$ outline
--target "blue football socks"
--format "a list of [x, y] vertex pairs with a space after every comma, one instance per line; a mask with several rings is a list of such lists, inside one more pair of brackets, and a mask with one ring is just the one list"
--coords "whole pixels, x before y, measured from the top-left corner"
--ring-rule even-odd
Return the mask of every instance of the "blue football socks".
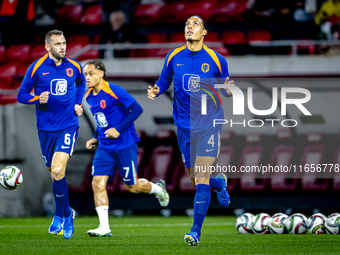
[[58, 181], [56, 180], [53, 181], [53, 191], [55, 199], [56, 207], [55, 215], [61, 218], [65, 217], [64, 216], [64, 212], [66, 200], [68, 200], [67, 184], [65, 176], [64, 178]]
[[218, 190], [224, 189], [223, 188], [224, 184], [222, 179], [216, 178], [212, 175], [210, 175], [210, 180], [209, 185], [210, 183], [211, 188]]
[[209, 206], [211, 197], [211, 188], [209, 185], [205, 184], [200, 184], [196, 185], [196, 194], [194, 202], [194, 220], [193, 227], [200, 236], [201, 234], [201, 228]]

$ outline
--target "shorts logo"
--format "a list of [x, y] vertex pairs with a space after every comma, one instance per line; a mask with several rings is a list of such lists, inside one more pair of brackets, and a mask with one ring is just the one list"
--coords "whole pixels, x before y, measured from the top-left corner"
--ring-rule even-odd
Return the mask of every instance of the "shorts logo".
[[45, 156], [43, 154], [42, 157], [45, 164], [47, 163], [47, 160]]
[[74, 76], [73, 75], [73, 69], [72, 68], [68, 68], [67, 70], [66, 68], [66, 74], [70, 77]]
[[67, 83], [66, 79], [53, 79], [51, 82], [51, 94], [54, 95], [65, 95], [67, 92]]
[[97, 114], [96, 112], [95, 117], [97, 121], [98, 126], [102, 128], [104, 128], [108, 126], [108, 123], [104, 114], [105, 113], [100, 112], [98, 113]]
[[205, 73], [207, 73], [209, 70], [209, 66], [210, 68], [209, 64], [205, 63], [203, 63], [201, 67], [201, 70]]
[[185, 91], [189, 91], [196, 92], [200, 90], [200, 77], [198, 75], [194, 74], [184, 74], [182, 80], [183, 84], [183, 88]]

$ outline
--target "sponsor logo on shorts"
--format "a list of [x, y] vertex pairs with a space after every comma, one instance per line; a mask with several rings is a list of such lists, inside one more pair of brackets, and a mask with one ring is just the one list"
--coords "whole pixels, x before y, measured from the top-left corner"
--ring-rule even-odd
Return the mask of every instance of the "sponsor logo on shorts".
[[61, 148], [63, 149], [70, 148], [70, 146], [66, 146], [62, 145]]

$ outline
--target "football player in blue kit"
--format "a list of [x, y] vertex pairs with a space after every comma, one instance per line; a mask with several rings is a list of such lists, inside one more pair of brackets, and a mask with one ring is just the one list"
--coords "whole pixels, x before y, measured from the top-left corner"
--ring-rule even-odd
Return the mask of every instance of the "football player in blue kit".
[[97, 124], [97, 128], [94, 137], [87, 141], [86, 148], [91, 149], [98, 143], [98, 147], [92, 165], [92, 172], [93, 178], [92, 185], [94, 193], [94, 201], [100, 224], [98, 228], [87, 231], [90, 236], [103, 237], [112, 235], [109, 223], [108, 215], [109, 203], [106, 187], [107, 182], [113, 177], [116, 167], [128, 191], [134, 193], [141, 193], [154, 194], [159, 201], [160, 205], [164, 207], [168, 205], [169, 201], [169, 196], [166, 189], [164, 180], [160, 180], [155, 184], [143, 178], [138, 178], [137, 165], [137, 142], [140, 140], [135, 130], [134, 122], [141, 114], [143, 110], [136, 100], [121, 87], [106, 81], [106, 70], [104, 64], [96, 60], [87, 62], [84, 66], [84, 73], [89, 90], [85, 97], [89, 105], [90, 109], [96, 120]]
[[[173, 81], [174, 87], [173, 116], [177, 131], [178, 142], [182, 157], [193, 184], [196, 188], [196, 194], [194, 202], [194, 220], [192, 230], [184, 236], [184, 240], [190, 245], [198, 245], [200, 240], [202, 225], [210, 202], [211, 194], [211, 188], [215, 189], [221, 206], [228, 206], [230, 201], [229, 195], [227, 191], [227, 178], [225, 174], [221, 173], [216, 178], [210, 174], [209, 167], [213, 165], [219, 154], [220, 144], [220, 137], [222, 125], [214, 125], [214, 119], [224, 119], [224, 114], [221, 101], [217, 92], [214, 88], [214, 84], [226, 83], [228, 85], [234, 85], [234, 81], [229, 81], [228, 67], [226, 59], [215, 51], [209, 48], [203, 43], [204, 39], [207, 34], [207, 26], [205, 21], [199, 16], [192, 16], [187, 21], [185, 27], [185, 37], [187, 42], [184, 46], [176, 48], [168, 53], [165, 59], [164, 65], [160, 76], [154, 87], [149, 86], [147, 93], [149, 99], [153, 100], [166, 91]], [[206, 113], [204, 114], [202, 110], [201, 102], [204, 97], [206, 98]], [[231, 96], [231, 92], [228, 88], [222, 90], [223, 95], [227, 97]]]
[[[56, 211], [49, 229], [49, 233], [54, 234], [59, 234], [63, 233], [64, 238], [68, 239], [72, 237], [74, 232], [73, 221], [75, 214], [74, 210], [69, 207], [68, 190], [65, 174], [67, 163], [74, 150], [79, 128], [78, 117], [83, 114], [82, 101], [85, 91], [85, 79], [83, 74], [81, 65], [76, 60], [66, 57], [66, 41], [62, 31], [56, 30], [52, 30], [45, 35], [45, 47], [48, 53], [30, 65], [23, 80], [17, 96], [18, 102], [26, 104], [35, 104], [36, 108], [36, 117], [39, 140], [44, 162], [51, 174], [53, 185], [53, 190], [56, 206]], [[30, 94], [34, 88], [34, 96]]]

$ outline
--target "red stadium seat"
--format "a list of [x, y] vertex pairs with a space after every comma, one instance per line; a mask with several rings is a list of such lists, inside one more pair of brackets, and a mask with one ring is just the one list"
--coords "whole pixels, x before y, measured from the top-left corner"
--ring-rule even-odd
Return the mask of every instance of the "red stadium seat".
[[215, 42], [219, 41], [219, 34], [216, 32], [208, 32], [208, 33], [205, 39], [203, 40], [206, 42]]
[[150, 33], [146, 35], [148, 40], [148, 43], [163, 43], [167, 41], [167, 34], [163, 33]]
[[44, 56], [47, 52], [46, 48], [45, 50], [45, 45], [38, 45], [34, 46], [32, 50], [28, 59], [28, 64], [31, 64], [36, 60]]
[[79, 185], [74, 185], [68, 184], [68, 188], [69, 192], [82, 193], [84, 193], [89, 186], [92, 191], [92, 183], [91, 185], [92, 178], [91, 173], [92, 167], [92, 163], [91, 163], [86, 166], [85, 174], [84, 172], [84, 174], [82, 183]]
[[133, 15], [133, 22], [136, 24], [151, 24], [155, 22], [158, 19], [162, 5], [161, 5], [157, 3], [153, 3], [151, 4], [141, 4], [137, 6], [136, 10]]
[[88, 25], [92, 26], [97, 25], [101, 25], [103, 21], [102, 18], [103, 14], [101, 5], [92, 5], [94, 6], [89, 6], [85, 11], [80, 20], [80, 23], [84, 25]]
[[184, 164], [182, 164], [181, 172], [180, 177], [178, 181], [178, 187], [181, 192], [195, 192], [196, 190], [196, 189], [193, 185], [191, 181], [191, 179]]
[[146, 168], [144, 172], [145, 176], [151, 180], [149, 181], [155, 182], [159, 180], [160, 179], [166, 180], [167, 175], [174, 157], [174, 148], [170, 146], [158, 146], [153, 150], [149, 165]]
[[212, 47], [212, 49], [216, 51], [223, 56], [229, 56], [231, 55], [227, 48], [223, 47]]
[[6, 54], [6, 47], [4, 45], [0, 45], [0, 64], [5, 62]]
[[325, 147], [322, 145], [307, 145], [303, 153], [302, 159], [300, 165], [309, 167], [309, 171], [303, 171], [301, 178], [301, 186], [302, 190], [307, 191], [325, 191], [330, 183], [330, 179], [326, 178], [323, 178], [325, 173], [314, 171], [310, 168], [314, 165], [316, 170], [317, 165], [322, 164], [325, 152]]
[[227, 31], [222, 34], [222, 42], [226, 44], [244, 44], [246, 43], [245, 36], [244, 32], [240, 31]]
[[15, 104], [17, 101], [17, 93], [13, 93], [15, 94], [0, 94], [0, 105], [4, 105]]
[[158, 23], [168, 23], [170, 24], [173, 23], [179, 24], [177, 23], [183, 23], [184, 26], [184, 24], [188, 18], [188, 17], [189, 16], [185, 15], [187, 10], [187, 3], [183, 2], [170, 2], [172, 3], [168, 3], [164, 6], [162, 8], [160, 12]]
[[79, 43], [73, 43], [75, 44], [70, 44], [67, 46], [67, 50], [66, 53], [68, 57], [82, 49], [84, 46], [83, 44]]
[[172, 33], [170, 36], [170, 42], [181, 42], [185, 43], [186, 41], [184, 32], [174, 32], [176, 33]]
[[17, 67], [16, 65], [8, 64], [10, 65], [0, 66], [0, 89], [13, 89], [12, 82], [15, 75], [17, 71]]
[[56, 21], [57, 24], [63, 24], [74, 25], [79, 24], [80, 19], [83, 9], [82, 5], [64, 5], [59, 9], [58, 14]]
[[31, 46], [26, 44], [22, 44], [24, 45], [11, 45], [7, 51], [7, 58], [8, 62], [13, 63], [26, 64], [28, 59], [31, 48]]
[[211, 16], [211, 12], [214, 7], [215, 7], [216, 3], [216, 1], [206, 0], [207, 1], [202, 0], [201, 1], [189, 2], [187, 4], [187, 9], [185, 14], [187, 18], [197, 15], [201, 17], [205, 20], [209, 20], [207, 19]]
[[[241, 174], [239, 183], [241, 191], [249, 191], [258, 192], [262, 191], [266, 188], [268, 181], [268, 176], [263, 175], [263, 174], [253, 170], [253, 172], [245, 172]], [[245, 167], [249, 167], [251, 168], [256, 167], [260, 167], [261, 166], [264, 153], [264, 149], [262, 145], [247, 145], [243, 150], [241, 154], [240, 167], [244, 166]]]
[[76, 44], [78, 43], [84, 45], [84, 46], [90, 44], [90, 37], [88, 35], [82, 34], [72, 34], [74, 35], [70, 35], [67, 39], [67, 44]]
[[[291, 170], [291, 172], [286, 172], [280, 171], [275, 173], [271, 175], [270, 183], [270, 187], [272, 191], [279, 191], [279, 192], [283, 191], [285, 192], [287, 191], [294, 192], [298, 184], [299, 180], [297, 179], [298, 175]], [[271, 158], [270, 162], [270, 166], [278, 166], [289, 167], [292, 163], [294, 156], [294, 152], [295, 150], [293, 145], [279, 145], [274, 148]]]
[[250, 31], [247, 36], [248, 36], [248, 43], [255, 41], [270, 41], [271, 39], [271, 35], [269, 31], [261, 30], [253, 30], [255, 31]]
[[241, 21], [243, 20], [242, 15], [242, 14], [246, 9], [247, 4], [248, 0], [227, 0], [220, 4], [216, 5], [216, 7], [211, 11], [211, 15], [209, 19], [210, 22], [228, 22], [232, 20]]

